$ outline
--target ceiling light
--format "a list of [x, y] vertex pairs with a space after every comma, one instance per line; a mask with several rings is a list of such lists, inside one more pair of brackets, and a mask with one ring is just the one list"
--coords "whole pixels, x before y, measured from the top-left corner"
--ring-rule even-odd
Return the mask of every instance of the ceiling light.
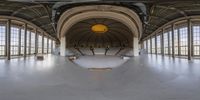
[[92, 26], [91, 29], [93, 32], [98, 33], [104, 33], [108, 31], [108, 27], [106, 25], [100, 24], [96, 24]]

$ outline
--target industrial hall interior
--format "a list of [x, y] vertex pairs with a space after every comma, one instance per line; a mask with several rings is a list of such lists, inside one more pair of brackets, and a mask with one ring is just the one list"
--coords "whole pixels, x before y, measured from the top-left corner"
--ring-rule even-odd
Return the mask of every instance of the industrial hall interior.
[[0, 100], [200, 100], [200, 0], [0, 0]]

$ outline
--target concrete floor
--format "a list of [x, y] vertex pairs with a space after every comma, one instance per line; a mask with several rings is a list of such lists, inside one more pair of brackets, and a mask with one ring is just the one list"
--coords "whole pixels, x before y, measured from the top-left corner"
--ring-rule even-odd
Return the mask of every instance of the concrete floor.
[[74, 64], [63, 57], [48, 55], [44, 61], [37, 61], [32, 57], [31, 57], [24, 61], [23, 59], [13, 59], [10, 61], [0, 60], [0, 100], [200, 100], [200, 60], [188, 61], [185, 59], [172, 59], [167, 57], [163, 58], [159, 56], [150, 55], [146, 55], [132, 58], [120, 67], [115, 68], [110, 71], [89, 71]]
[[109, 55], [108, 56], [100, 55], [96, 55], [94, 56], [81, 56], [76, 60], [74, 60], [74, 63], [84, 68], [115, 68], [120, 66], [128, 60], [129, 59], [122, 59], [121, 57], [112, 55], [113, 56]]

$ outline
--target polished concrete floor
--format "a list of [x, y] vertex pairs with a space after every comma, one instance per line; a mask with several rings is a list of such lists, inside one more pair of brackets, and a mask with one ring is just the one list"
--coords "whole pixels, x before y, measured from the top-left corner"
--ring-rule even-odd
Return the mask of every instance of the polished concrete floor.
[[25, 60], [21, 59], [13, 59], [10, 61], [0, 60], [0, 100], [200, 100], [200, 60], [188, 61], [185, 59], [173, 59], [166, 57], [162, 58], [161, 56], [149, 55], [144, 55], [139, 57], [135, 57], [131, 59], [125, 63], [121, 66], [114, 69], [110, 71], [90, 71], [84, 68], [78, 66], [67, 60], [67, 58], [50, 55], [46, 56], [44, 61], [38, 61], [31, 57]]

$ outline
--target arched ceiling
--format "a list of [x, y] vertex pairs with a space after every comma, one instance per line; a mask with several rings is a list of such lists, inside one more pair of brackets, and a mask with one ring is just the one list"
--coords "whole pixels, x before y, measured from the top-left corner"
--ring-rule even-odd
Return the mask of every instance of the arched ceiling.
[[84, 5], [101, 4], [120, 5], [131, 9], [138, 13], [143, 23], [143, 33], [142, 38], [146, 37], [147, 36], [153, 32], [158, 28], [168, 22], [172, 20], [180, 17], [184, 17], [194, 15], [200, 15], [200, 1], [198, 0], [1, 0], [0, 3], [0, 15], [6, 15], [10, 16], [19, 17], [32, 22], [48, 32], [51, 35], [56, 37], [56, 25], [60, 15], [65, 11], [73, 7], [78, 6]]
[[19, 2], [4, 1], [0, 1], [0, 15], [3, 15], [17, 17], [22, 18], [30, 22], [31, 22], [44, 30], [52, 36], [56, 37], [55, 30], [56, 30], [52, 22], [51, 17], [51, 10], [52, 12], [51, 5], [49, 4], [43, 4], [35, 2], [20, 2], [20, 0], [18, 0]]
[[182, 17], [192, 16], [196, 15], [200, 15], [200, 1], [198, 0], [176, 0], [170, 1], [172, 0], [166, 0], [168, 1], [160, 2], [162, 1], [153, 3], [151, 4], [153, 5], [149, 6], [148, 17], [147, 21], [144, 24], [144, 31], [143, 38], [147, 36], [163, 25], [175, 19]]
[[[71, 27], [66, 36], [67, 40], [68, 40], [68, 44], [73, 44], [75, 43], [77, 45], [84, 44], [88, 45], [92, 43], [93, 44], [100, 44], [104, 45], [107, 44], [113, 45], [111, 44], [116, 43], [120, 45], [118, 46], [125, 44], [125, 43], [128, 44], [130, 43], [131, 45], [133, 35], [131, 31], [130, 31], [128, 27], [127, 27], [123, 24], [117, 21], [111, 19], [103, 18], [93, 18], [91, 19], [84, 20], [80, 22], [79, 22]], [[96, 33], [91, 29], [92, 27], [93, 26], [98, 24], [105, 25], [108, 29], [109, 30], [104, 33]]]

